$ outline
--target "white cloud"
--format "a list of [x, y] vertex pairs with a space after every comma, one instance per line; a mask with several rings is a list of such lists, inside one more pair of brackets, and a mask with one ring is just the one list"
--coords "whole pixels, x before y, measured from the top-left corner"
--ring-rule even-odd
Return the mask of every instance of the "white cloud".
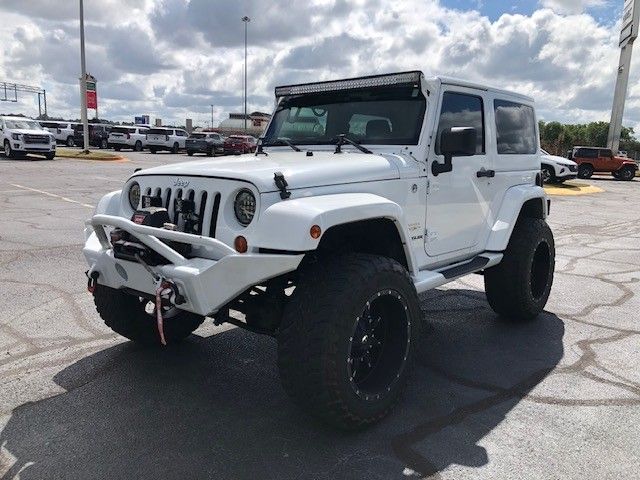
[[[280, 1], [276, 2], [180, 0], [147, 1], [129, 0], [104, 0], [97, 9], [86, 8], [87, 54], [88, 70], [97, 77], [101, 116], [117, 120], [131, 120], [135, 114], [147, 113], [173, 121], [191, 117], [202, 123], [209, 118], [212, 103], [216, 121], [241, 108], [244, 52], [242, 15], [249, 14], [249, 109], [270, 111], [274, 85], [411, 69], [421, 69], [427, 74], [453, 75], [527, 93], [536, 98], [541, 118], [572, 122], [608, 120], [618, 56], [616, 28], [601, 24], [589, 14], [575, 14], [604, 0], [541, 0], [542, 8], [528, 16], [506, 13], [493, 22], [478, 12], [446, 9], [436, 0], [351, 0]], [[0, 80], [41, 85], [47, 88], [50, 115], [78, 118], [79, 45], [77, 11], [52, 0], [3, 0], [0, 4]], [[631, 88], [626, 124], [640, 125], [640, 89]], [[0, 113], [21, 108], [26, 114], [37, 115], [36, 97], [24, 97], [20, 104], [0, 104]], [[640, 79], [640, 61], [634, 61], [630, 83], [633, 87]]]
[[594, 7], [601, 7], [610, 3], [606, 0], [541, 0], [540, 3], [542, 6], [550, 8], [559, 13], [566, 14], [575, 14], [584, 12], [587, 8]]

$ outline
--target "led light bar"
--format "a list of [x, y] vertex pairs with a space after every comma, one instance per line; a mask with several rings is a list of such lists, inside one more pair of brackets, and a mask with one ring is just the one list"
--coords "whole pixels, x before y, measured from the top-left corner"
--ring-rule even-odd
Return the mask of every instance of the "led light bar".
[[327, 81], [314, 83], [284, 86], [275, 87], [275, 97], [333, 91], [356, 89], [385, 86], [415, 84], [419, 82], [422, 72], [417, 71], [371, 76], [349, 79], [333, 81]]

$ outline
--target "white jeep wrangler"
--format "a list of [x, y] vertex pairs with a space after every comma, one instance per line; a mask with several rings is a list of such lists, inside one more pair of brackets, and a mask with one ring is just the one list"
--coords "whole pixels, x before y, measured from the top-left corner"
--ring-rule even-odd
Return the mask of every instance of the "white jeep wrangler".
[[223, 160], [206, 159], [134, 172], [121, 190], [103, 196], [87, 226], [84, 253], [89, 263], [88, 282], [98, 311], [108, 326], [131, 340], [154, 344], [176, 342], [188, 336], [207, 317], [278, 338], [278, 366], [285, 390], [307, 411], [339, 427], [349, 429], [364, 427], [384, 417], [398, 400], [413, 357], [423, 340], [420, 334], [423, 320], [417, 295], [471, 273], [483, 273], [488, 303], [500, 316], [517, 322], [536, 318], [547, 302], [554, 274], [554, 238], [545, 220], [549, 205], [541, 184], [538, 131], [532, 98], [448, 78], [425, 78], [421, 72], [400, 73], [276, 88], [277, 108], [256, 153]]

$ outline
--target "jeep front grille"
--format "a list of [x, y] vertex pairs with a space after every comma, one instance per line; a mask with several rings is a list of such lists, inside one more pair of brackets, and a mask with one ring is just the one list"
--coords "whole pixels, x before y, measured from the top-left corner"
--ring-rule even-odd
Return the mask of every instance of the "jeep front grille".
[[24, 142], [27, 144], [38, 144], [49, 143], [49, 136], [45, 135], [31, 134], [24, 134]]
[[163, 189], [159, 187], [154, 188], [148, 187], [144, 190], [143, 194], [161, 198], [163, 206], [167, 209], [170, 218], [175, 225], [180, 225], [179, 213], [175, 211], [175, 199], [187, 199], [193, 201], [195, 205], [195, 209], [194, 213], [198, 216], [199, 220], [194, 233], [215, 238], [219, 207], [220, 207], [221, 194], [219, 192], [211, 193], [205, 190], [200, 190], [176, 188], [167, 188]]

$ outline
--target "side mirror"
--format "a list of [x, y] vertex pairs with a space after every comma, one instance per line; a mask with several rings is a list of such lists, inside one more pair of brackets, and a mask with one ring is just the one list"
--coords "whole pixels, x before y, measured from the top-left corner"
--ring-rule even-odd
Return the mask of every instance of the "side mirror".
[[440, 152], [444, 156], [445, 162], [441, 164], [436, 161], [432, 162], [432, 172], [434, 176], [444, 173], [452, 171], [452, 158], [458, 156], [471, 156], [476, 154], [476, 137], [477, 139], [476, 129], [472, 127], [451, 127], [442, 131], [439, 140]]

